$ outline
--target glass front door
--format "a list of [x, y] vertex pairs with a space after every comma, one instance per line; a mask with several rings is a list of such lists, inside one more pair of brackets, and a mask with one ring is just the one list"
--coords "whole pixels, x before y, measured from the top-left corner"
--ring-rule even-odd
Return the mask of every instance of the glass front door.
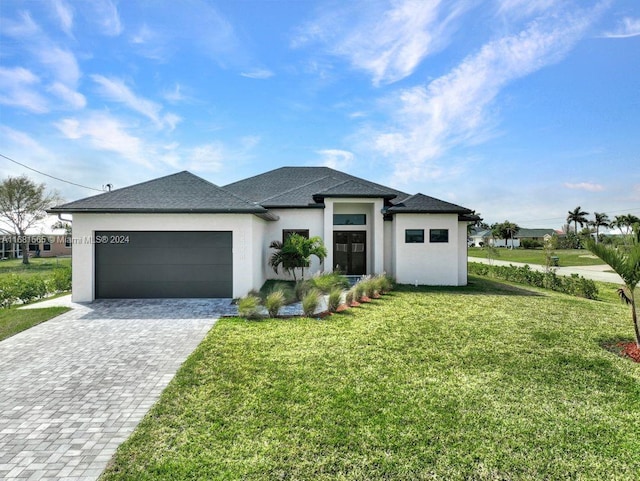
[[366, 232], [362, 231], [334, 231], [334, 269], [348, 275], [366, 275]]

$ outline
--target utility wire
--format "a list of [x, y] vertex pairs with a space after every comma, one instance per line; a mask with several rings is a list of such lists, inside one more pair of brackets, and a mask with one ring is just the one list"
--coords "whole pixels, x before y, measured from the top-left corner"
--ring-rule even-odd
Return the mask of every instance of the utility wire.
[[15, 160], [1, 153], [0, 152], [0, 156], [12, 162], [44, 176], [66, 183], [83, 188], [100, 192], [104, 192], [103, 190], [83, 185], [62, 179], [48, 174], [40, 171], [22, 163]]

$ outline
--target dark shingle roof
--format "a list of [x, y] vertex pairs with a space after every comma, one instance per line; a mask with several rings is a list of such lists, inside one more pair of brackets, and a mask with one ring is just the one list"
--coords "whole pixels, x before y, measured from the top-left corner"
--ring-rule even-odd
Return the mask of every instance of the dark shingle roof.
[[[339, 186], [343, 184], [347, 196], [370, 197], [389, 197], [406, 198], [409, 194], [390, 188], [326, 167], [283, 167], [265, 173], [227, 185], [224, 188], [242, 197], [266, 207], [307, 207], [317, 203], [313, 196], [327, 192], [331, 192], [332, 188], [338, 189], [333, 193], [337, 195]], [[344, 184], [350, 181], [353, 183]]]
[[513, 236], [516, 238], [540, 238], [546, 235], [552, 235], [556, 233], [554, 229], [540, 228], [520, 228], [518, 232]]
[[408, 197], [395, 205], [388, 208], [387, 212], [392, 213], [455, 213], [463, 215], [472, 215], [472, 211], [464, 207], [437, 199], [420, 193]]
[[266, 213], [266, 209], [250, 202], [187, 171], [178, 173], [83, 199], [55, 207], [49, 210], [50, 213], [72, 213], [85, 212], [108, 213], [132, 213], [137, 212], [172, 213], [250, 213], [260, 214]]
[[397, 194], [391, 192], [387, 189], [382, 189], [370, 183], [366, 183], [356, 180], [347, 180], [315, 194], [314, 197], [319, 199], [329, 197], [369, 197], [376, 198], [380, 197], [390, 199], [397, 197]]

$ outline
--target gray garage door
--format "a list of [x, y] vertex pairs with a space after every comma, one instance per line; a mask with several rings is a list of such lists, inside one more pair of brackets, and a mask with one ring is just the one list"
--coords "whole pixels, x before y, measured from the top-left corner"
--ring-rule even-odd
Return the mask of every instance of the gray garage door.
[[201, 298], [232, 297], [232, 232], [151, 232], [131, 231], [123, 232], [96, 232], [95, 243], [95, 260], [96, 298]]

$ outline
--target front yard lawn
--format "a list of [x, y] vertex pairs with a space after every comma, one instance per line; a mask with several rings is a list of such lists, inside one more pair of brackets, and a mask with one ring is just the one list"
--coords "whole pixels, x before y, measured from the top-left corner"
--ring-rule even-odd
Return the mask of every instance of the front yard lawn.
[[0, 341], [5, 339], [20, 332], [59, 315], [69, 310], [67, 307], [49, 307], [51, 308], [27, 309], [22, 309], [10, 308], [0, 309]]
[[18, 259], [0, 260], [0, 277], [12, 274], [15, 274], [23, 276], [30, 276], [38, 274], [49, 274], [54, 270], [61, 267], [71, 267], [71, 257], [61, 257], [57, 258], [53, 257], [47, 258], [34, 258], [29, 258], [29, 264], [27, 265], [22, 264], [22, 259]]
[[[597, 265], [604, 265], [603, 261], [596, 257], [589, 251], [585, 249], [557, 249], [554, 254], [559, 258], [559, 265], [563, 267]], [[544, 265], [546, 263], [544, 251], [541, 249], [521, 249], [497, 248], [499, 256], [494, 259], [502, 261], [520, 262], [524, 263]], [[487, 258], [487, 250], [481, 248], [471, 247], [468, 250], [468, 256], [472, 257]]]
[[408, 289], [324, 320], [303, 319], [252, 321], [221, 319], [185, 364], [129, 440], [122, 445], [100, 480], [283, 479], [359, 480], [576, 479], [586, 480], [637, 479], [640, 461], [640, 365], [602, 349], [604, 341], [632, 338], [632, 328], [628, 308], [617, 303], [584, 300], [554, 293], [540, 293], [473, 277], [469, 287]]

